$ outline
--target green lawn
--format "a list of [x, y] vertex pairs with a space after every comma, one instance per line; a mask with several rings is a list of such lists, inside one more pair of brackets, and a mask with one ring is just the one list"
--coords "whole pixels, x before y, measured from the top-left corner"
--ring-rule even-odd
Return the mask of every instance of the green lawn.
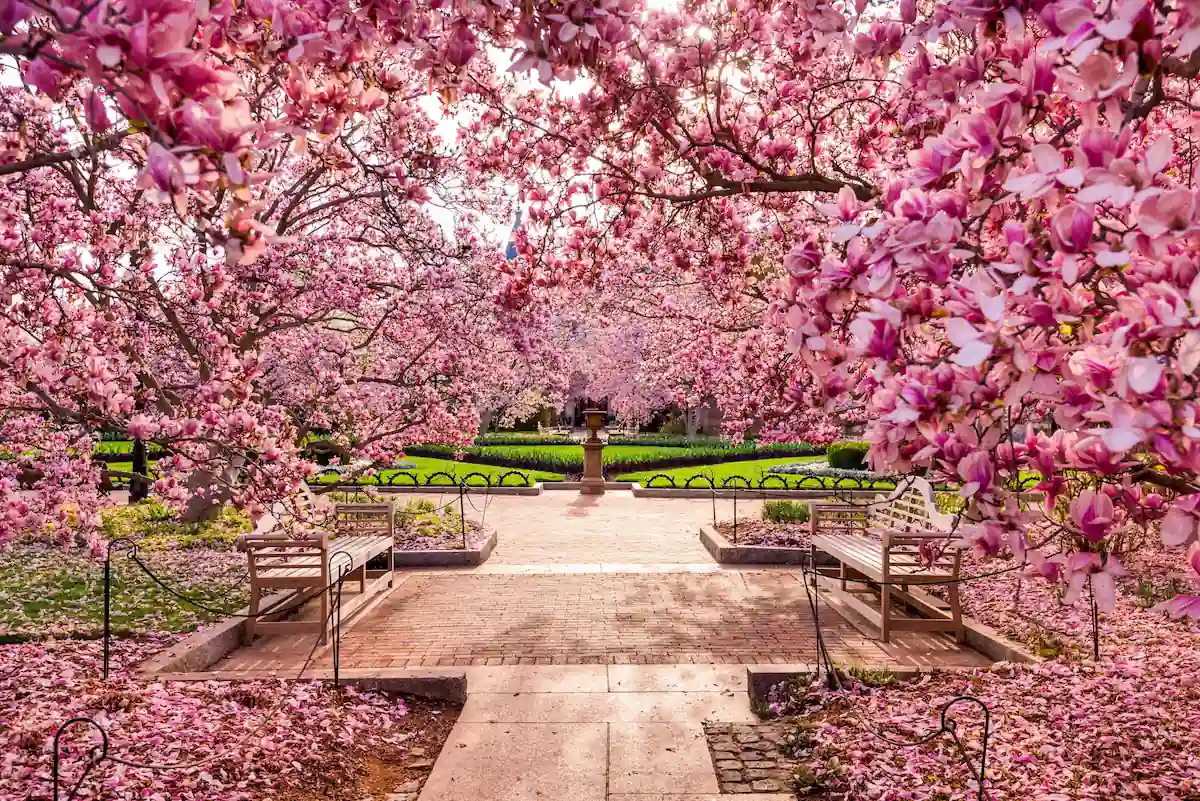
[[[746, 479], [755, 487], [771, 466], [802, 462], [825, 461], [825, 456], [811, 456], [809, 457], [782, 457], [689, 467], [655, 471], [646, 471], [622, 474], [615, 478], [619, 481], [636, 481], [643, 484], [654, 475], [661, 474], [672, 477], [680, 488], [691, 476], [710, 476], [719, 488], [728, 477], [739, 476]], [[816, 487], [822, 486], [819, 479], [806, 480]], [[790, 485], [798, 480], [799, 476], [786, 476]], [[693, 489], [702, 483], [693, 482]]]
[[[493, 484], [498, 483], [502, 474], [514, 472], [528, 476], [531, 484], [542, 481], [558, 481], [564, 478], [562, 474], [531, 470], [520, 470], [514, 471], [508, 468], [427, 457], [409, 456], [405, 460], [416, 464], [416, 470], [388, 470], [380, 471], [377, 477], [363, 479], [363, 483], [389, 483], [388, 479], [402, 473], [408, 473], [416, 476], [420, 484], [425, 485], [430, 476], [436, 473], [447, 473], [459, 480], [473, 473], [489, 476]], [[455, 483], [444, 475], [433, 478], [435, 484], [448, 485]], [[320, 477], [320, 483], [337, 483], [337, 476], [325, 475]], [[397, 486], [403, 486], [412, 483], [406, 478], [402, 476], [392, 482]], [[483, 480], [477, 474], [467, 482], [483, 484]], [[520, 485], [515, 476], [509, 476], [508, 483], [515, 485]]]

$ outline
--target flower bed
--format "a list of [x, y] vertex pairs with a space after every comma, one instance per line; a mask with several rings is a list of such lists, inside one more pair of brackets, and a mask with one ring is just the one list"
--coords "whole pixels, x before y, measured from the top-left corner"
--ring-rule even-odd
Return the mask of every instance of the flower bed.
[[810, 532], [807, 524], [799, 524], [777, 523], [759, 520], [739, 520], [735, 528], [733, 521], [720, 521], [715, 528], [720, 534], [732, 543], [737, 545], [810, 549]]
[[[108, 759], [95, 768], [84, 782], [80, 798], [130, 799], [169, 798], [178, 801], [244, 801], [255, 798], [355, 798], [399, 792], [416, 794], [457, 716], [457, 709], [433, 702], [396, 698], [318, 683], [266, 681], [145, 683], [120, 670], [108, 683], [100, 680], [100, 642], [58, 641], [49, 643], [0, 646], [0, 749], [5, 753], [5, 768], [0, 773], [0, 801], [51, 797], [50, 770], [54, 730], [72, 716], [88, 716], [109, 734], [109, 755], [142, 764], [167, 765], [187, 764], [195, 766], [165, 770], [121, 766]], [[63, 798], [77, 779], [88, 749], [99, 741], [96, 731], [73, 726], [63, 740]], [[171, 640], [159, 637], [141, 641], [119, 640], [114, 645], [114, 660], [119, 666], [140, 662]]]
[[[1040, 665], [1001, 665], [989, 671], [937, 674], [876, 689], [853, 681], [846, 690], [808, 689], [784, 706], [802, 715], [795, 731], [803, 753], [796, 777], [796, 787], [829, 799], [912, 799], [916, 801], [956, 801], [977, 798], [969, 771], [952, 741], [944, 736], [917, 747], [894, 746], [878, 738], [879, 731], [894, 739], [914, 741], [938, 728], [941, 707], [961, 694], [986, 702], [992, 716], [987, 760], [988, 796], [993, 801], [1083, 801], [1087, 799], [1151, 799], [1167, 801], [1200, 797], [1200, 729], [1194, 722], [1200, 699], [1200, 630], [1194, 621], [1173, 621], [1152, 607], [1172, 590], [1168, 556], [1150, 550], [1130, 560], [1133, 574], [1154, 579], [1140, 584], [1128, 579], [1119, 585], [1116, 610], [1099, 620], [1100, 663], [1091, 665], [1092, 627], [1086, 604], [1078, 608], [1061, 606], [1056, 587], [1012, 573], [962, 584], [964, 612], [1039, 651], [1050, 660]], [[952, 709], [961, 736], [976, 761], [981, 753], [982, 710], [961, 702]], [[1004, 565], [967, 558], [968, 572], [991, 572]]]

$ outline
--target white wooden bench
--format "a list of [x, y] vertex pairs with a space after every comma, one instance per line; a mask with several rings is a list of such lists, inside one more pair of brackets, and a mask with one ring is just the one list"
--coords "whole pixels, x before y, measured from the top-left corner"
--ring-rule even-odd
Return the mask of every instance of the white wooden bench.
[[[925, 479], [913, 477], [902, 482], [893, 493], [863, 505], [813, 503], [810, 507], [811, 542], [814, 549], [825, 553], [840, 561], [840, 600], [878, 626], [884, 643], [889, 641], [891, 630], [952, 631], [960, 643], [965, 639], [958, 583], [961, 564], [961, 549], [953, 543], [953, 516], [939, 511], [935, 505], [932, 487]], [[949, 611], [929, 619], [893, 616], [893, 600], [911, 601], [909, 586], [945, 584]], [[848, 578], [860, 577], [879, 585], [880, 605], [877, 611], [847, 591]]]
[[[391, 552], [394, 546], [393, 509], [391, 503], [336, 504], [330, 517], [324, 519], [314, 496], [305, 488], [293, 501], [296, 509], [291, 513], [277, 505], [276, 515], [265, 515], [252, 533], [238, 538], [238, 548], [248, 554], [250, 582], [249, 616], [244, 623], [243, 638], [249, 644], [258, 630], [264, 633], [298, 633], [319, 632], [322, 644], [327, 643], [330, 624], [331, 588], [345, 571], [343, 582], [358, 582], [358, 593], [342, 601], [341, 616], [343, 620], [351, 617], [379, 592], [393, 585]], [[320, 617], [312, 620], [259, 620], [263, 599], [270, 591], [293, 590], [294, 594], [285, 605], [290, 609], [307, 599], [319, 595]], [[385, 569], [368, 574], [367, 563], [380, 556], [387, 556]], [[333, 532], [322, 527], [322, 523], [332, 523]]]

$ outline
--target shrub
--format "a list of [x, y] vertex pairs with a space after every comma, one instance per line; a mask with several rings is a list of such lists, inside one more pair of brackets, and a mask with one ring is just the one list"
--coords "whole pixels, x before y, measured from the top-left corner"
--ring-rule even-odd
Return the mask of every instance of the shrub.
[[762, 518], [767, 521], [777, 523], [806, 523], [809, 519], [809, 505], [803, 502], [788, 500], [769, 500], [764, 503], [762, 514]]
[[866, 460], [869, 443], [853, 441], [855, 442], [840, 442], [830, 445], [827, 451], [828, 462], [831, 468], [851, 470], [864, 470], [866, 466]]
[[124, 536], [137, 539], [140, 547], [146, 550], [170, 550], [196, 548], [222, 550], [232, 550], [238, 535], [249, 532], [253, 526], [248, 517], [232, 507], [223, 507], [215, 520], [193, 523], [177, 522], [171, 512], [159, 502], [151, 500], [127, 507], [106, 509], [101, 512], [103, 533], [109, 540]]

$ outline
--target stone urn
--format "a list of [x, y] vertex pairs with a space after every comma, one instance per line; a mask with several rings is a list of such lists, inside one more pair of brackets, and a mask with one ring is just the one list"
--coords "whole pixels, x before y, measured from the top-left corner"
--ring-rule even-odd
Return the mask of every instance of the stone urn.
[[584, 456], [584, 468], [581, 489], [582, 494], [603, 494], [605, 490], [605, 483], [603, 475], [603, 463], [602, 454], [604, 443], [598, 436], [599, 430], [603, 427], [606, 414], [603, 410], [585, 410], [584, 415], [588, 433], [587, 439], [583, 442]]

